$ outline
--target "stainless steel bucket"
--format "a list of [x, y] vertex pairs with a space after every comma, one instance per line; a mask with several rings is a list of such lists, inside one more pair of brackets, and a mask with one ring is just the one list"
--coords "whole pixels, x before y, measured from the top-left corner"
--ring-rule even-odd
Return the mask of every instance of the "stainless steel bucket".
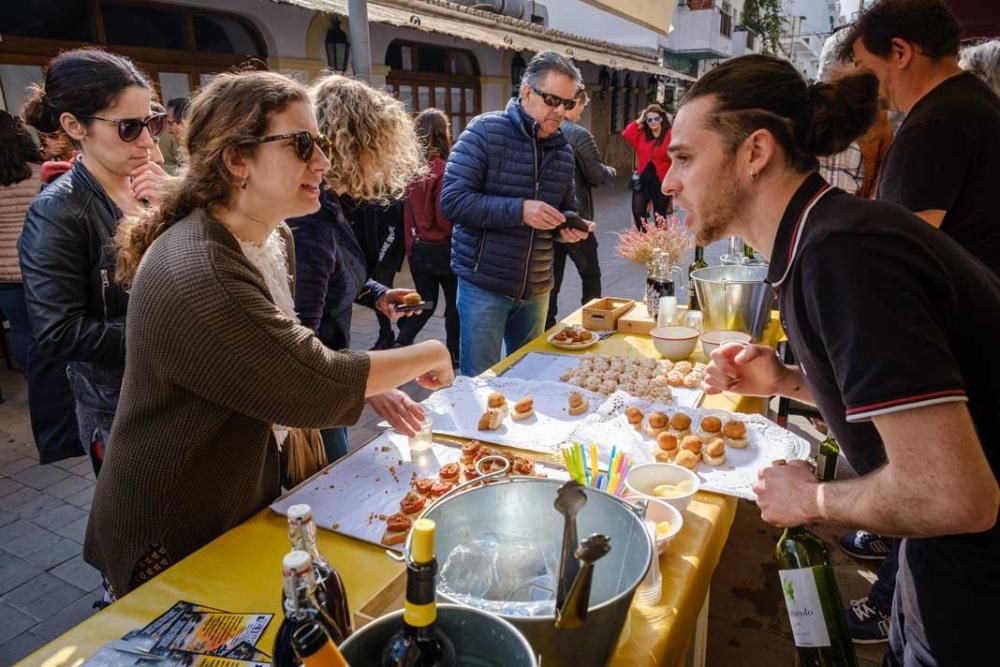
[[[619, 635], [626, 620], [635, 590], [645, 576], [653, 555], [653, 547], [637, 510], [622, 499], [587, 488], [588, 502], [578, 516], [578, 531], [581, 538], [598, 532], [611, 537], [611, 551], [595, 565], [588, 615], [581, 627], [571, 630], [555, 629], [555, 616], [529, 616], [499, 615], [521, 631], [541, 658], [544, 667], [605, 665], [614, 653]], [[513, 477], [446, 498], [428, 509], [424, 516], [436, 522], [435, 552], [440, 563], [444, 563], [453, 548], [477, 540], [490, 533], [532, 542], [558, 560], [563, 528], [563, 517], [553, 506], [561, 481], [523, 477]], [[439, 591], [441, 598], [453, 601]]]
[[[533, 649], [520, 632], [509, 623], [498, 617], [476, 609], [453, 604], [439, 604], [437, 625], [454, 643], [459, 664], [464, 666], [485, 667], [537, 667], [537, 662]], [[402, 627], [402, 610], [381, 617], [359, 629], [339, 647], [350, 667], [379, 667], [383, 650], [394, 633]]]
[[766, 266], [726, 265], [699, 269], [691, 273], [702, 311], [704, 331], [729, 330], [749, 333], [755, 341], [759, 341], [770, 318], [770, 312], [774, 305], [775, 297], [773, 289], [765, 280], [768, 270]]

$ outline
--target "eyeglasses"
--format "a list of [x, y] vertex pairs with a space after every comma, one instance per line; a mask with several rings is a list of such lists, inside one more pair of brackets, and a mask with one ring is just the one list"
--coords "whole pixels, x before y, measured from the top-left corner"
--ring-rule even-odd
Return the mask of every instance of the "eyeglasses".
[[162, 133], [166, 124], [166, 113], [156, 113], [144, 118], [133, 118], [111, 119], [94, 116], [77, 116], [82, 119], [96, 120], [116, 124], [119, 138], [124, 142], [129, 143], [138, 139], [144, 128], [148, 130], [151, 137], [156, 140]]
[[658, 123], [662, 122], [662, 117], [658, 116], [647, 116], [646, 121], [648, 123]]
[[561, 105], [567, 111], [572, 110], [578, 103], [578, 99], [565, 99], [553, 94], [543, 92], [534, 86], [530, 86], [531, 90], [536, 94], [540, 96], [546, 105], [553, 108], [557, 107]]
[[284, 140], [293, 140], [293, 147], [297, 156], [304, 162], [308, 162], [312, 159], [314, 147], [318, 146], [327, 159], [331, 159], [333, 148], [332, 140], [322, 134], [314, 136], [307, 130], [298, 132], [242, 139], [235, 142], [240, 145], [252, 145]]

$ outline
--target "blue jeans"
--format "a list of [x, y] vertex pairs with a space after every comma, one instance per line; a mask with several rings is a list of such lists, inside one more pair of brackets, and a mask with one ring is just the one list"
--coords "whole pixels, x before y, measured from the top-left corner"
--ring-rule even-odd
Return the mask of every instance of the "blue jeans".
[[460, 374], [472, 377], [478, 375], [492, 366], [502, 358], [502, 344], [506, 349], [506, 355], [515, 351], [542, 333], [549, 300], [548, 291], [527, 300], [517, 300], [499, 293], [486, 290], [460, 278], [458, 288], [458, 311], [461, 324], [460, 343]]
[[332, 463], [346, 455], [350, 451], [348, 435], [346, 427], [325, 428], [320, 431], [328, 461], [328, 463]]
[[10, 324], [11, 351], [22, 371], [27, 368], [27, 360], [28, 348], [32, 341], [33, 335], [27, 311], [22, 283], [0, 283], [0, 309]]

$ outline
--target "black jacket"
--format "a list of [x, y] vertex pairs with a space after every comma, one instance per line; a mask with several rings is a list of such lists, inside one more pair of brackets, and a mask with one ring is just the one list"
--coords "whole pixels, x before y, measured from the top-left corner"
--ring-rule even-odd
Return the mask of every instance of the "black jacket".
[[27, 212], [18, 248], [27, 308], [38, 351], [45, 356], [66, 361], [72, 376], [76, 399], [96, 409], [114, 411], [120, 389], [125, 357], [125, 318], [128, 296], [114, 281], [115, 257], [111, 242], [122, 213], [80, 160], [76, 160], [72, 169], [46, 188], [32, 203]]
[[614, 170], [603, 162], [602, 156], [593, 136], [586, 128], [564, 119], [560, 127], [562, 133], [573, 149], [576, 167], [575, 172], [575, 184], [579, 215], [586, 220], [594, 220], [594, 210], [592, 188], [610, 186], [614, 180]]

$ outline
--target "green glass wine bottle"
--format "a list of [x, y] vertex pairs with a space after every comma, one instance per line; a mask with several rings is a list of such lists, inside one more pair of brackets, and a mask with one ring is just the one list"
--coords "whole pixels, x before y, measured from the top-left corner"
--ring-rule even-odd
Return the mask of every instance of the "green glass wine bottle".
[[434, 554], [435, 523], [428, 519], [419, 519], [413, 523], [412, 547], [410, 556], [407, 560], [407, 583], [404, 604], [403, 627], [393, 635], [384, 648], [381, 659], [381, 667], [453, 667], [458, 664], [453, 643], [436, 625], [437, 613], [435, 594], [435, 578], [438, 566]]
[[[801, 667], [857, 667], [858, 663], [846, 622], [828, 547], [821, 539], [804, 526], [785, 528], [776, 548], [776, 553], [782, 590]], [[832, 480], [840, 448], [832, 437], [821, 445], [816, 474], [821, 482]]]
[[689, 279], [688, 286], [689, 295], [688, 304], [688, 311], [696, 311], [700, 310], [700, 304], [695, 287], [693, 278], [691, 277], [694, 271], [708, 266], [704, 259], [704, 248], [701, 246], [695, 246], [695, 257], [693, 262], [689, 265], [688, 272]]

